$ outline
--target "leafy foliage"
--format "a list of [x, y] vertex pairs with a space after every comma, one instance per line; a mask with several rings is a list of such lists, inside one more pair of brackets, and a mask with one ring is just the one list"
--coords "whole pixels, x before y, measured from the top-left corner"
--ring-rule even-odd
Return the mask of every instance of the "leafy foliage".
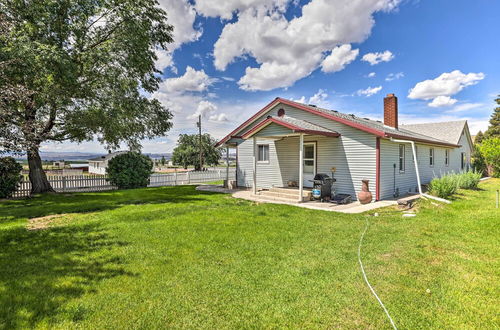
[[119, 188], [126, 189], [145, 187], [148, 185], [150, 176], [153, 168], [153, 164], [150, 158], [137, 152], [128, 152], [126, 153], [120, 154], [114, 157], [108, 162], [107, 173], [108, 174], [110, 183], [119, 187]]
[[[191, 135], [187, 134], [180, 134], [177, 145], [173, 152], [172, 161], [175, 165], [179, 165], [185, 168], [189, 166], [194, 166], [196, 170], [201, 170], [199, 159], [199, 155], [200, 145], [199, 136], [195, 134]], [[218, 165], [222, 155], [222, 148], [215, 147], [217, 140], [213, 138], [208, 134], [203, 134], [201, 142], [203, 164], [213, 166]]]
[[22, 167], [14, 158], [10, 157], [0, 157], [0, 198], [4, 198], [11, 197], [13, 192], [17, 189], [23, 177], [21, 176]]
[[498, 96], [495, 100], [495, 101], [499, 106], [496, 107], [493, 112], [489, 121], [489, 126], [487, 130], [484, 134], [486, 138], [499, 137], [500, 137], [500, 95], [498, 95]]
[[156, 0], [77, 0], [30, 0], [24, 1], [0, 1], [0, 149], [17, 152], [26, 151], [30, 161], [30, 177], [40, 174], [39, 145], [46, 141], [80, 141], [91, 140], [95, 137], [110, 149], [117, 149], [121, 142], [125, 142], [134, 150], [138, 150], [142, 139], [164, 135], [171, 127], [171, 112], [164, 108], [157, 99], [146, 97], [144, 91], [151, 95], [159, 88], [160, 79], [155, 68], [156, 50], [167, 46], [172, 40], [172, 26], [167, 24], [167, 15], [157, 4]]
[[481, 154], [484, 158], [487, 165], [490, 169], [491, 174], [495, 177], [500, 177], [500, 137], [494, 137], [492, 138], [488, 138], [482, 142], [482, 143], [479, 147]]
[[481, 172], [477, 171], [468, 171], [458, 174], [454, 175], [454, 177], [457, 183], [457, 187], [461, 189], [476, 189], [479, 183], [482, 176]]
[[451, 175], [446, 175], [440, 178], [434, 178], [429, 184], [429, 191], [431, 194], [441, 198], [447, 198], [455, 193], [457, 189], [457, 182], [455, 178]]
[[466, 171], [468, 172], [456, 173], [452, 173], [445, 175], [440, 178], [435, 178], [430, 182], [429, 187], [429, 192], [432, 194], [442, 198], [446, 198], [449, 197], [455, 193], [457, 189], [476, 189], [479, 183], [482, 176], [482, 173], [478, 171]]

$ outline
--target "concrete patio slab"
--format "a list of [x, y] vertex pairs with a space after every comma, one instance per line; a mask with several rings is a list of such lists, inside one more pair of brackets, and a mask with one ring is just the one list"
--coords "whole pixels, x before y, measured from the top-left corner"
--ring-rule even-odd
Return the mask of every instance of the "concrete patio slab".
[[362, 204], [357, 201], [344, 205], [338, 205], [330, 203], [322, 203], [318, 201], [309, 201], [300, 203], [298, 202], [271, 200], [258, 195], [254, 195], [252, 191], [246, 190], [240, 190], [232, 193], [232, 197], [263, 203], [285, 204], [310, 209], [326, 211], [355, 214], [393, 205], [397, 205], [397, 200], [389, 200], [379, 201], [367, 204]]

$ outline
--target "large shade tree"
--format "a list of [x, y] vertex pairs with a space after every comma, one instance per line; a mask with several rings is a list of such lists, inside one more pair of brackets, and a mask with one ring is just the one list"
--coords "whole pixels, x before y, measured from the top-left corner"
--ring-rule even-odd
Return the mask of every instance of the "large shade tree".
[[155, 50], [166, 47], [172, 40], [172, 26], [167, 23], [167, 15], [154, 0], [10, 0], [0, 2], [0, 151], [27, 152], [33, 193], [52, 190], [43, 171], [39, 151], [43, 142], [84, 141], [96, 138], [109, 149], [117, 149], [122, 141], [134, 150], [140, 148], [140, 140], [163, 135], [170, 129], [172, 114], [157, 100], [146, 96], [158, 89], [161, 80], [155, 66]]
[[179, 165], [185, 168], [189, 166], [194, 166], [196, 170], [200, 170], [204, 164], [207, 165], [215, 166], [219, 164], [222, 154], [222, 148], [215, 147], [217, 140], [213, 138], [208, 134], [203, 134], [201, 138], [202, 162], [201, 166], [199, 161], [200, 147], [200, 142], [199, 135], [195, 134], [190, 135], [188, 134], [181, 134], [179, 137], [176, 148], [173, 150], [172, 161], [175, 165]]

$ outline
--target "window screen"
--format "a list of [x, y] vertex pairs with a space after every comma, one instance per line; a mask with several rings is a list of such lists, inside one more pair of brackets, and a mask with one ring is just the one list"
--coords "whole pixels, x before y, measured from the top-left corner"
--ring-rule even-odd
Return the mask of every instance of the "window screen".
[[258, 161], [261, 162], [268, 162], [269, 160], [269, 145], [258, 145]]
[[399, 170], [400, 172], [404, 172], [405, 170], [405, 145], [401, 144], [399, 146]]

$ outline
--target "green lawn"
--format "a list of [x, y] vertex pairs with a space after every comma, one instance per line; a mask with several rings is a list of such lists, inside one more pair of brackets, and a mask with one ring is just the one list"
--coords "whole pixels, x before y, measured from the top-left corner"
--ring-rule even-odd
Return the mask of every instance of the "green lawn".
[[[357, 260], [359, 238], [368, 217], [370, 224], [362, 250], [367, 275], [399, 328], [500, 328], [500, 211], [494, 207], [495, 190], [500, 188], [500, 180], [488, 180], [476, 191], [462, 191], [453, 204], [444, 206], [421, 202], [416, 218], [404, 218], [394, 209], [383, 209], [378, 217], [332, 213], [271, 204], [255, 204], [221, 195], [195, 191], [192, 186], [170, 187], [81, 194], [49, 195], [28, 200], [0, 202], [0, 328], [157, 328], [164, 327], [187, 328], [388, 328], [389, 324], [379, 305], [364, 283]], [[47, 216], [54, 214], [67, 214], [53, 220], [50, 228], [34, 231], [25, 229], [29, 218]]]

